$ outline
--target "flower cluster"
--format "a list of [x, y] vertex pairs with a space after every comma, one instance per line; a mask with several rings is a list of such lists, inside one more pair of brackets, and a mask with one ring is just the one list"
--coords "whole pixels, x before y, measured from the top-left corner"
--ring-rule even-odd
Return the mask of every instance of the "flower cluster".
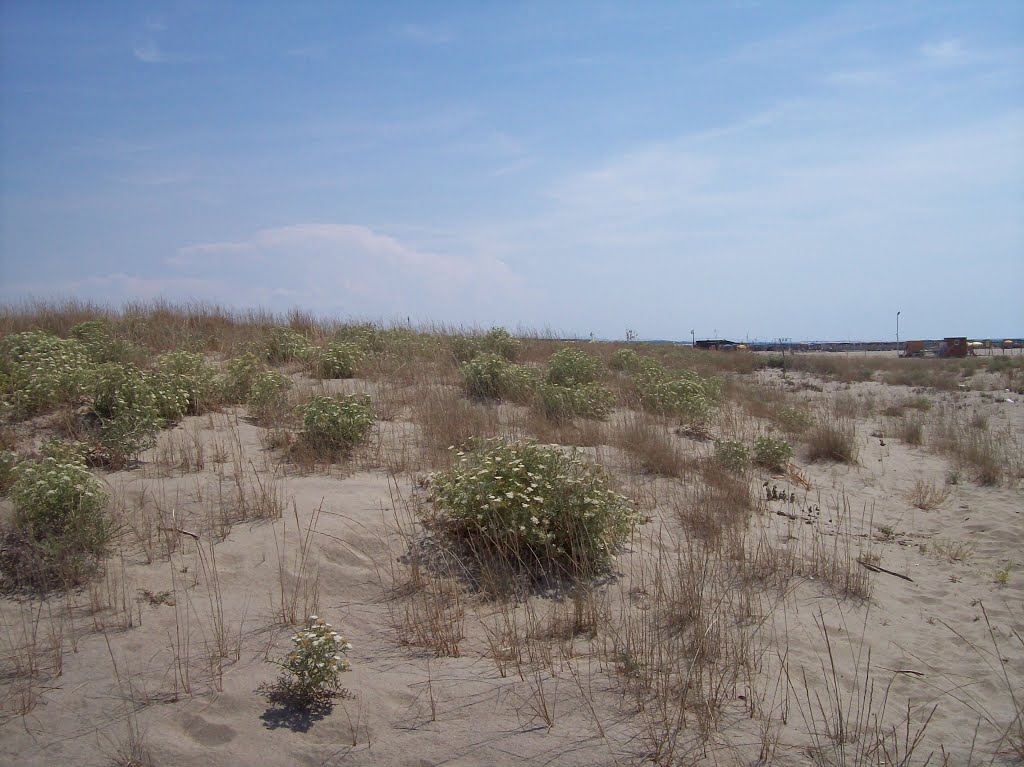
[[4, 402], [4, 410], [18, 417], [29, 416], [62, 403], [75, 403], [87, 389], [93, 365], [84, 347], [76, 340], [59, 338], [37, 329], [7, 336], [0, 341], [0, 372], [5, 380], [4, 390], [0, 394]]
[[357, 366], [364, 360], [364, 354], [358, 345], [349, 342], [335, 341], [321, 349], [317, 349], [310, 355], [311, 367], [321, 378], [330, 379], [346, 379], [354, 377]]
[[160, 414], [159, 401], [147, 375], [130, 364], [105, 363], [97, 366], [91, 390], [92, 401], [87, 420], [91, 426], [95, 440], [113, 465], [122, 465], [129, 459], [155, 444], [155, 436], [165, 423]]
[[106, 522], [103, 514], [108, 498], [99, 481], [77, 460], [61, 461], [51, 456], [39, 461], [25, 461], [14, 466], [15, 479], [10, 492], [15, 512], [14, 521], [15, 527], [28, 530], [34, 540], [59, 539], [71, 536], [84, 537], [83, 543], [90, 545], [106, 538]]
[[310, 615], [305, 628], [295, 633], [291, 638], [293, 648], [283, 660], [275, 663], [288, 674], [281, 681], [281, 686], [288, 694], [294, 704], [304, 707], [322, 701], [338, 691], [339, 675], [351, 669], [350, 663], [344, 656], [352, 645], [327, 622], [315, 615]]
[[303, 410], [303, 440], [315, 448], [330, 452], [347, 450], [363, 441], [373, 424], [374, 420], [369, 398], [365, 395], [351, 395], [341, 398], [320, 395], [313, 397]]
[[644, 409], [661, 414], [682, 416], [692, 423], [702, 423], [708, 419], [712, 411], [722, 400], [722, 384], [715, 379], [705, 379], [693, 371], [671, 372], [655, 361], [641, 358], [641, 362], [635, 363], [636, 370], [632, 377]]
[[453, 468], [431, 477], [431, 496], [442, 529], [452, 537], [469, 542], [474, 552], [487, 550], [505, 557], [508, 561], [574, 575], [592, 574], [609, 563], [616, 548], [625, 542], [640, 517], [626, 498], [613, 491], [603, 470], [574, 453], [567, 455], [556, 446], [490, 441], [479, 451], [468, 454], [456, 453], [459, 460]]
[[765, 435], [755, 438], [753, 454], [755, 463], [772, 471], [782, 471], [794, 454], [792, 446], [785, 440]]
[[547, 383], [570, 387], [575, 387], [595, 382], [601, 377], [602, 369], [600, 360], [578, 349], [566, 347], [554, 353], [549, 359], [547, 365]]
[[256, 374], [252, 381], [247, 401], [247, 405], [250, 415], [261, 423], [268, 423], [287, 406], [287, 394], [293, 385], [292, 379], [277, 370], [267, 370]]
[[172, 393], [174, 406], [179, 412], [173, 412], [164, 417], [169, 421], [176, 421], [186, 414], [198, 415], [208, 410], [221, 399], [221, 383], [218, 379], [215, 369], [209, 364], [203, 354], [185, 351], [177, 351], [161, 355], [157, 361], [157, 369], [153, 379], [154, 387]]
[[269, 329], [264, 337], [261, 350], [263, 358], [271, 364], [278, 364], [305, 360], [311, 348], [309, 340], [303, 335], [287, 327], [281, 326], [276, 326]]

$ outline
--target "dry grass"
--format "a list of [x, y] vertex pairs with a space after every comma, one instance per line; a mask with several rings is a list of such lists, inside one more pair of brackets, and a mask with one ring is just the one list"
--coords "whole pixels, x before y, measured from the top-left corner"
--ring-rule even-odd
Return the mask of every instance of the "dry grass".
[[694, 465], [693, 459], [686, 456], [679, 443], [661, 422], [644, 413], [630, 412], [611, 429], [613, 443], [627, 453], [634, 472], [679, 478], [693, 471]]
[[826, 413], [820, 417], [818, 421], [804, 436], [806, 458], [810, 461], [830, 461], [849, 464], [856, 463], [858, 453], [856, 437], [856, 427], [853, 420], [830, 413]]
[[916, 508], [928, 511], [940, 508], [948, 500], [952, 493], [952, 489], [944, 485], [936, 485], [935, 483], [927, 482], [923, 478], [918, 478], [907, 495], [907, 500]]

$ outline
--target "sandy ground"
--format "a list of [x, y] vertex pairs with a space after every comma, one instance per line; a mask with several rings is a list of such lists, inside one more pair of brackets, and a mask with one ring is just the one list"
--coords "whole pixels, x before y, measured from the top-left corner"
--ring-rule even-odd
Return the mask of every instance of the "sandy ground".
[[[902, 743], [908, 706], [913, 730], [928, 722], [913, 764], [1013, 764], [997, 732], [1020, 714], [1011, 697], [1024, 691], [1024, 494], [1019, 483], [985, 488], [966, 479], [948, 486], [949, 459], [887, 436], [878, 414], [857, 418], [859, 457], [855, 465], [794, 461], [800, 473], [788, 478], [757, 472], [750, 481], [760, 499], [745, 535], [796, 562], [784, 583], [766, 576], [748, 609], [749, 668], [724, 670], [711, 735], [699, 739], [701, 699], [681, 709], [677, 751], [659, 753], [657, 703], [634, 693], [622, 651], [636, 626], [652, 590], [651, 562], [686, 537], [669, 507], [671, 481], [643, 476], [624, 477], [626, 487], [648, 493], [650, 518], [620, 560], [616, 578], [594, 592], [610, 624], [578, 635], [561, 630], [574, 607], [568, 598], [536, 596], [527, 604], [502, 605], [465, 592], [422, 598], [397, 591], [411, 576], [401, 561], [416, 527], [406, 505], [417, 503], [417, 475], [350, 466], [301, 475], [264, 447], [261, 430], [234, 412], [190, 419], [164, 435], [139, 469], [105, 475], [124, 524], [121, 553], [107, 562], [104, 577], [82, 590], [42, 601], [1, 599], [0, 761], [7, 764], [322, 765], [636, 764], [653, 757], [678, 763], [800, 765], [897, 763], [862, 744], [893, 736]], [[278, 676], [270, 660], [285, 654], [294, 622], [313, 612], [333, 623], [352, 643], [345, 695], [328, 711], [308, 716], [272, 705], [259, 690]], [[990, 428], [1024, 434], [1024, 407], [976, 392], [929, 393], [933, 401], [986, 414]], [[462, 634], [456, 658], [416, 644], [417, 608], [436, 607], [435, 626], [456, 625]], [[880, 403], [909, 395], [907, 388], [868, 383], [807, 389], [804, 396]], [[850, 597], [822, 572], [835, 562], [869, 581], [869, 598]], [[930, 512], [914, 508], [907, 499], [917, 479], [950, 491], [947, 500]], [[510, 617], [522, 628], [520, 653], [500, 653]], [[416, 430], [401, 417], [380, 427], [394, 436]], [[615, 466], [618, 451], [600, 445], [589, 453]], [[675, 437], [687, 449], [707, 452], [708, 446]], [[765, 480], [787, 497], [768, 501]], [[775, 372], [762, 375], [765, 387], [782, 385]], [[825, 733], [839, 719], [850, 731]]]

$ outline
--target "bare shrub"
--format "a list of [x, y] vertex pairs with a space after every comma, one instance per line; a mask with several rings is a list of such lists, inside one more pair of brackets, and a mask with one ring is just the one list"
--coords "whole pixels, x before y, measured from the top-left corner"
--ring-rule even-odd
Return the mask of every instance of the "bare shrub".
[[950, 496], [952, 491], [949, 487], [928, 482], [921, 478], [917, 478], [907, 497], [908, 501], [915, 507], [922, 510], [933, 510], [942, 506]]
[[829, 414], [819, 419], [815, 426], [805, 435], [806, 456], [809, 461], [830, 461], [854, 464], [857, 459], [856, 428], [852, 420]]
[[692, 469], [692, 462], [682, 452], [679, 445], [658, 422], [641, 413], [630, 412], [624, 419], [613, 428], [612, 437], [614, 444], [627, 453], [636, 471], [670, 477], [682, 477]]

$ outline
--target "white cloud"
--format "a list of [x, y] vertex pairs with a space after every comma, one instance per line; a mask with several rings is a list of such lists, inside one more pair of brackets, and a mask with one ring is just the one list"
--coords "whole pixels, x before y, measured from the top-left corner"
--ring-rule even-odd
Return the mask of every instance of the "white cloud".
[[135, 46], [133, 53], [136, 59], [145, 63], [161, 63], [167, 60], [158, 44], [153, 41], [148, 41], [140, 45]]
[[450, 43], [454, 38], [454, 34], [449, 25], [445, 23], [423, 24], [408, 23], [400, 27], [397, 31], [398, 37], [419, 44], [429, 46], [436, 46]]
[[934, 63], [948, 64], [957, 62], [964, 59], [967, 55], [965, 50], [959, 40], [955, 39], [948, 39], [941, 41], [922, 45], [919, 50], [922, 56], [928, 61]]
[[[335, 224], [301, 224], [261, 230], [241, 240], [201, 243], [181, 248], [168, 263], [180, 272], [202, 279], [233, 282], [236, 293], [253, 297], [248, 302], [280, 304], [284, 298], [314, 310], [366, 316], [410, 316], [456, 322], [487, 322], [516, 315], [514, 309], [526, 299], [523, 283], [502, 260], [487, 256], [457, 256], [424, 250], [364, 226]], [[274, 285], [272, 292], [257, 295], [260, 286]]]

